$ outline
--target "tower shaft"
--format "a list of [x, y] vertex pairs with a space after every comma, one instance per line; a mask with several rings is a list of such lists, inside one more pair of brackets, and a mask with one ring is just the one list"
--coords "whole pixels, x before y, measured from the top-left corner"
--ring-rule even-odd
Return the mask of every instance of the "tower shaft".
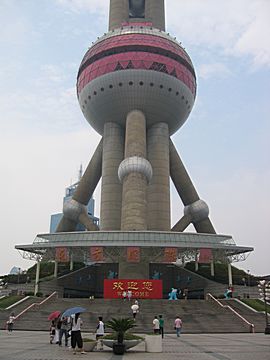
[[146, 122], [144, 114], [139, 111], [133, 111], [128, 114], [126, 122], [125, 154], [125, 160], [121, 165], [124, 173], [123, 180], [122, 206], [121, 229], [124, 230], [147, 230], [147, 207], [146, 198], [147, 178], [142, 170], [146, 155]]
[[[121, 27], [123, 23], [130, 22], [151, 22], [154, 27], [159, 29], [165, 31], [165, 17], [164, 0], [141, 0], [143, 1], [135, 0], [110, 0], [109, 26], [109, 31]], [[132, 15], [131, 10], [134, 7], [143, 7], [143, 11], [139, 14], [137, 18]]]

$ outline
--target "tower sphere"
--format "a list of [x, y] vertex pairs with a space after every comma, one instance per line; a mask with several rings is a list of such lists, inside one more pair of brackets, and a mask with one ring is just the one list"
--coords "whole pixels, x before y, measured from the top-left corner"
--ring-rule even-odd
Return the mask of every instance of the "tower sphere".
[[170, 135], [176, 132], [186, 120], [193, 106], [196, 94], [196, 78], [194, 68], [189, 56], [179, 43], [168, 34], [151, 26], [151, 23], [132, 23], [113, 30], [97, 40], [84, 56], [79, 69], [77, 81], [77, 93], [80, 106], [85, 117], [90, 124], [98, 133], [103, 134], [104, 122], [115, 122], [125, 126], [126, 117], [129, 112], [135, 109], [143, 112], [147, 120], [147, 128], [158, 122], [168, 123]]

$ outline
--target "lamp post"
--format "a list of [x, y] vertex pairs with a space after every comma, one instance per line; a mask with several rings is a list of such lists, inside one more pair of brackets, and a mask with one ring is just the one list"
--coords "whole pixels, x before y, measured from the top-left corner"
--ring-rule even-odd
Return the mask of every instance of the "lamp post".
[[268, 301], [270, 300], [270, 282], [266, 282], [266, 280], [261, 280], [258, 285], [260, 294], [261, 297], [264, 302], [265, 310], [265, 319], [266, 323], [265, 334], [270, 334], [270, 325], [268, 321], [267, 302]]
[[247, 270], [248, 276], [248, 296], [246, 297], [250, 298], [250, 270]]

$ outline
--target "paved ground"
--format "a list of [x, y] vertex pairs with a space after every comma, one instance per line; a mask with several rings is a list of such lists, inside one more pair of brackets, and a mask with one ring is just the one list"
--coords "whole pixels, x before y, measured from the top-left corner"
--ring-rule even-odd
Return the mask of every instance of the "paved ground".
[[123, 356], [113, 355], [112, 351], [108, 348], [101, 352], [96, 351], [88, 353], [84, 355], [80, 354], [75, 355], [67, 348], [56, 345], [50, 345], [48, 342], [48, 334], [43, 332], [36, 332], [14, 331], [11, 335], [4, 331], [0, 331], [0, 360], [65, 360], [83, 358], [90, 358], [100, 360], [136, 360], [174, 360], [178, 359], [185, 360], [251, 360], [270, 360], [270, 335], [258, 334], [205, 334], [201, 335], [189, 334], [183, 334], [179, 339], [174, 335], [165, 335], [163, 342], [163, 353], [144, 353], [144, 344], [143, 342]]

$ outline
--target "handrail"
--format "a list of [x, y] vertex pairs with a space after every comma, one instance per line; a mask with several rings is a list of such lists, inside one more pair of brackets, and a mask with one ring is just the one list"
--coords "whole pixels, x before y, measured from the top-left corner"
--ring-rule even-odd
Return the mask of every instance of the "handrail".
[[32, 308], [39, 307], [41, 306], [49, 300], [54, 296], [57, 296], [57, 292], [55, 290], [53, 293], [49, 295], [49, 296], [39, 303], [33, 303], [31, 304], [17, 315], [15, 318], [15, 320], [17, 320], [24, 314]]
[[234, 309], [229, 305], [224, 305], [211, 294], [209, 293], [207, 293], [206, 296], [206, 300], [210, 301], [209, 300], [209, 297], [212, 301], [213, 299], [217, 304], [223, 308], [229, 309], [231, 311], [243, 321], [249, 326], [250, 333], [254, 333], [255, 332], [255, 328], [254, 324], [251, 323], [247, 320]]

